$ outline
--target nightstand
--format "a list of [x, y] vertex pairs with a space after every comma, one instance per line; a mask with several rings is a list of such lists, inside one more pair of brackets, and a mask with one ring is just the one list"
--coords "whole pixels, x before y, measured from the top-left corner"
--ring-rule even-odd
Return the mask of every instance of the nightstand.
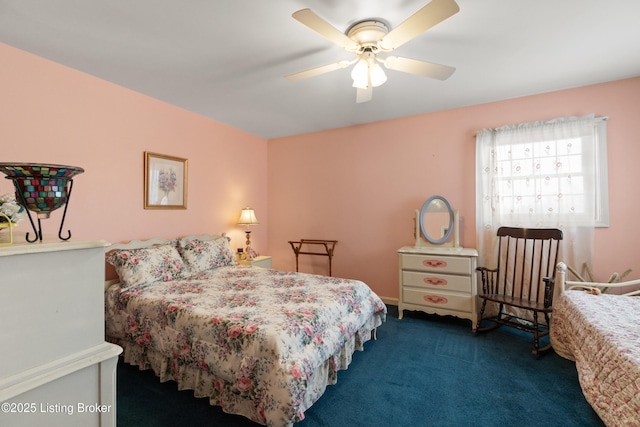
[[272, 268], [272, 257], [270, 256], [259, 256], [254, 258], [252, 261], [244, 260], [239, 261], [239, 264], [246, 265], [251, 265], [256, 267], [267, 268], [269, 269]]

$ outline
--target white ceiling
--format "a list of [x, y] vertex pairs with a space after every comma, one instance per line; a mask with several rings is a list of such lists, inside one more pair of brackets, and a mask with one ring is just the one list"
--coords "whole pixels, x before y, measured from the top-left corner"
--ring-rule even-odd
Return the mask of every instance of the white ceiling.
[[353, 57], [290, 17], [294, 11], [307, 7], [344, 32], [352, 23], [367, 18], [382, 18], [394, 28], [430, 0], [8, 0], [0, 0], [0, 42], [10, 45], [265, 138], [273, 138], [406, 116], [625, 78], [640, 76], [640, 0], [458, 0], [460, 12], [394, 51], [394, 55], [454, 66], [458, 69], [446, 82], [389, 70], [387, 83], [374, 89], [372, 102], [355, 104], [355, 89], [351, 87], [350, 68], [295, 82], [287, 82], [282, 76]]

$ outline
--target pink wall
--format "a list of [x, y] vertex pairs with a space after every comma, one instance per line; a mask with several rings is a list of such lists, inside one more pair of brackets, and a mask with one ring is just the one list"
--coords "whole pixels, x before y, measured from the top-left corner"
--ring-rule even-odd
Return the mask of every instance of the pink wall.
[[[235, 224], [243, 207], [251, 204], [263, 225], [256, 226], [253, 233], [255, 250], [264, 252], [267, 248], [267, 141], [225, 125], [10, 47], [0, 44], [0, 120], [1, 162], [38, 162], [82, 166], [86, 172], [76, 177], [65, 223], [76, 239], [103, 239], [113, 242], [127, 241], [134, 238], [164, 237], [168, 238], [194, 233], [229, 233], [234, 247], [244, 246], [244, 230]], [[188, 159], [188, 208], [184, 210], [143, 210], [143, 154], [145, 150]], [[61, 208], [53, 214], [51, 219], [43, 221], [44, 234], [57, 234], [62, 212]], [[8, 180], [1, 179], [0, 194], [13, 192], [13, 184]], [[25, 219], [16, 230], [23, 232], [30, 230], [29, 221]]]
[[[398, 297], [397, 248], [413, 244], [413, 213], [430, 195], [444, 195], [461, 214], [461, 245], [475, 247], [475, 133], [478, 129], [514, 123], [590, 113], [608, 117], [608, 142], [610, 227], [596, 230], [594, 270], [598, 280], [607, 280], [612, 272], [634, 269], [628, 279], [640, 277], [640, 263], [635, 245], [640, 238], [636, 219], [639, 206], [635, 185], [640, 179], [640, 169], [637, 164], [640, 154], [640, 78], [625, 80], [381, 122], [271, 140], [268, 144], [269, 186], [269, 252], [274, 258], [274, 268], [295, 269], [295, 257], [287, 241], [308, 238], [339, 240], [334, 261], [334, 275], [364, 280], [380, 295], [391, 301]], [[300, 271], [326, 273], [326, 258], [306, 256]]]

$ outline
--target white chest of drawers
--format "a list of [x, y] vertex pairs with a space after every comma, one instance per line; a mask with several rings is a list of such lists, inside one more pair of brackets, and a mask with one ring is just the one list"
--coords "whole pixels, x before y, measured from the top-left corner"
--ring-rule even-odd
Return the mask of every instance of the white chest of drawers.
[[398, 303], [399, 319], [402, 319], [404, 310], [417, 310], [432, 314], [449, 315], [471, 320], [474, 331], [477, 323], [477, 282], [476, 278], [477, 250], [469, 248], [456, 248], [418, 247], [408, 246], [398, 249], [399, 261], [399, 298]]
[[44, 242], [14, 244], [0, 249], [0, 342], [2, 346], [0, 369], [0, 401], [3, 409], [0, 413], [0, 425], [4, 427], [29, 427], [33, 426], [64, 427], [116, 426], [116, 367], [121, 347], [105, 342], [104, 323], [104, 241], [62, 241], [46, 238]]

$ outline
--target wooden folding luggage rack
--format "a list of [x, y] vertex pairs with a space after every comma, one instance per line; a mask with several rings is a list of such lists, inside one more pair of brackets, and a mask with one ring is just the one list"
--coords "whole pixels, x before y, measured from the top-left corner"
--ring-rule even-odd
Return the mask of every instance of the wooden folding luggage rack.
[[[329, 260], [329, 276], [332, 276], [332, 259], [334, 252], [334, 248], [338, 241], [336, 240], [305, 239], [301, 239], [298, 241], [289, 241], [290, 244], [296, 256], [296, 272], [298, 272], [299, 266], [298, 260], [299, 255], [327, 256]], [[321, 246], [325, 252], [315, 252], [303, 251], [302, 249], [304, 245]]]

